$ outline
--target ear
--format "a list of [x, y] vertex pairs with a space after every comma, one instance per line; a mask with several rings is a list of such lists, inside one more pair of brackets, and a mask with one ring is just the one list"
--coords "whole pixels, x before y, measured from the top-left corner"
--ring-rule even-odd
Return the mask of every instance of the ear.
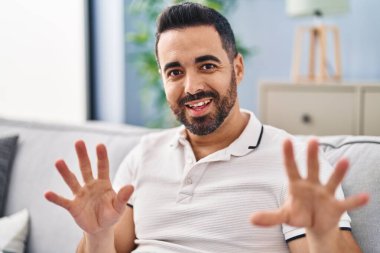
[[243, 57], [239, 52], [238, 55], [234, 58], [233, 65], [235, 73], [236, 81], [238, 85], [242, 80], [244, 75], [244, 62]]

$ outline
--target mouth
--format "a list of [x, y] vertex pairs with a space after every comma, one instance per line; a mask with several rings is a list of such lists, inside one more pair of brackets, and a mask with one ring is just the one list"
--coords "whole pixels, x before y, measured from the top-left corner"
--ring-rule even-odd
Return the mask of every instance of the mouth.
[[205, 99], [197, 100], [185, 103], [186, 108], [187, 108], [189, 112], [190, 110], [191, 116], [198, 117], [204, 115], [206, 112], [207, 114], [208, 109], [210, 106], [213, 100], [211, 98], [207, 98]]

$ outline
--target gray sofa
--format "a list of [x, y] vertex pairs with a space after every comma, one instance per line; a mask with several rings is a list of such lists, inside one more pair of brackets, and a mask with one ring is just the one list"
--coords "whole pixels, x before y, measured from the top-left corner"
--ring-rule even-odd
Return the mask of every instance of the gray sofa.
[[9, 177], [8, 194], [5, 207], [5, 215], [9, 215], [26, 208], [30, 215], [29, 234], [26, 247], [26, 253], [65, 253], [74, 252], [82, 234], [66, 211], [46, 201], [43, 194], [48, 190], [52, 190], [71, 199], [72, 194], [60, 177], [54, 166], [55, 161], [59, 158], [63, 158], [78, 176], [79, 174], [74, 146], [75, 140], [82, 139], [86, 141], [91, 160], [95, 163], [95, 147], [99, 142], [107, 145], [110, 158], [110, 173], [112, 177], [125, 155], [134, 147], [142, 135], [151, 130], [130, 126], [104, 125], [93, 122], [82, 126], [19, 121], [0, 119], [0, 136], [17, 134], [19, 135], [16, 154]]
[[[87, 142], [91, 159], [95, 161], [94, 151], [97, 143], [102, 142], [108, 147], [111, 169], [111, 177], [115, 174], [117, 167], [125, 156], [139, 140], [142, 135], [153, 130], [127, 125], [111, 125], [103, 123], [90, 122], [83, 125], [64, 125], [35, 122], [28, 122], [0, 119], [0, 136], [16, 134], [19, 136], [17, 143], [17, 150], [9, 178], [8, 192], [5, 205], [5, 215], [10, 215], [24, 208], [28, 210], [30, 215], [29, 232], [26, 248], [26, 253], [65, 253], [74, 252], [77, 244], [82, 234], [66, 211], [46, 201], [43, 196], [46, 190], [53, 190], [67, 197], [71, 197], [71, 193], [60, 177], [54, 167], [54, 162], [59, 158], [65, 159], [70, 167], [78, 174], [78, 169], [76, 157], [73, 146], [75, 140], [82, 139]], [[354, 234], [365, 252], [380, 252], [380, 243], [377, 237], [380, 227], [380, 215], [378, 209], [380, 198], [380, 137], [350, 136], [320, 137], [321, 145], [331, 163], [335, 163], [342, 155], [348, 157], [352, 163], [352, 167], [343, 184], [344, 192], [348, 195], [363, 191], [371, 193], [371, 203], [366, 207], [351, 213]]]

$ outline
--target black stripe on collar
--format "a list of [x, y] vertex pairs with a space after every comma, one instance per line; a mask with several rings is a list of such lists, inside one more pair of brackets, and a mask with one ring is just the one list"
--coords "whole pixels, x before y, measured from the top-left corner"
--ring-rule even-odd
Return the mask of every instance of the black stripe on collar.
[[256, 145], [254, 146], [249, 146], [248, 149], [255, 149], [260, 145], [262, 137], [264, 130], [264, 128], [262, 124], [261, 131], [259, 137], [259, 138]]

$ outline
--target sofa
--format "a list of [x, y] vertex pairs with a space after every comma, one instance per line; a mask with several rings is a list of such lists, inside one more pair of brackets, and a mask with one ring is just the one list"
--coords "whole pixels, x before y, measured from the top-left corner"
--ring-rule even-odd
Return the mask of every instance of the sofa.
[[[90, 159], [95, 163], [95, 145], [102, 142], [107, 146], [110, 160], [110, 174], [112, 178], [121, 162], [143, 135], [156, 130], [133, 126], [96, 122], [88, 122], [80, 125], [25, 121], [4, 119], [0, 119], [0, 168], [2, 165], [3, 177], [0, 173], [0, 188], [5, 192], [2, 199], [3, 209], [0, 219], [0, 253], [4, 242], [9, 234], [15, 232], [15, 236], [19, 241], [10, 246], [4, 252], [18, 252], [24, 245], [24, 236], [26, 241], [25, 248], [25, 253], [64, 253], [75, 252], [76, 246], [82, 235], [81, 231], [76, 225], [67, 211], [52, 204], [44, 199], [44, 193], [48, 190], [52, 190], [66, 197], [71, 198], [71, 193], [54, 167], [55, 161], [60, 158], [64, 159], [72, 170], [79, 175], [76, 155], [74, 149], [74, 142], [79, 139], [83, 139], [87, 143]], [[333, 164], [343, 155], [351, 161], [351, 168], [343, 183], [343, 190], [347, 196], [360, 192], [368, 192], [371, 197], [370, 203], [365, 207], [350, 213], [352, 220], [353, 233], [364, 252], [380, 252], [380, 242], [377, 235], [380, 230], [380, 215], [378, 211], [380, 200], [380, 137], [362, 136], [319, 136], [321, 148], [329, 161]], [[1, 164], [1, 155], [6, 157]], [[299, 136], [301, 140], [308, 136]], [[20, 231], [13, 231], [16, 227]]]

